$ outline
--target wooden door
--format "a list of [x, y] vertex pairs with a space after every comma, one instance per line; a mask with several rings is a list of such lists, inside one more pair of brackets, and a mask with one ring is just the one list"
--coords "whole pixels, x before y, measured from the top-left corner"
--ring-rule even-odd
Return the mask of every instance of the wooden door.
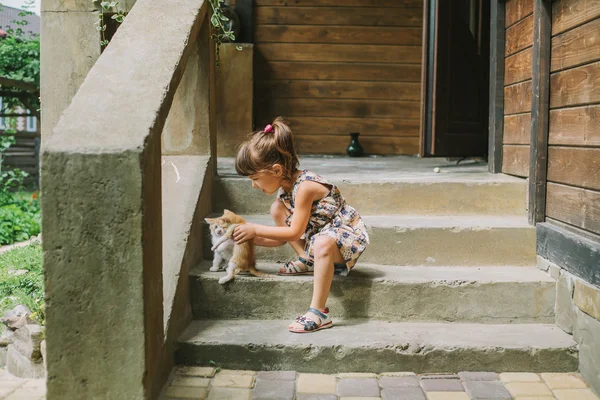
[[428, 48], [426, 84], [426, 101], [424, 109], [424, 121], [423, 144], [421, 154], [425, 156], [486, 156], [488, 143], [488, 102], [489, 28], [489, 3], [484, 0], [427, 0], [429, 4]]

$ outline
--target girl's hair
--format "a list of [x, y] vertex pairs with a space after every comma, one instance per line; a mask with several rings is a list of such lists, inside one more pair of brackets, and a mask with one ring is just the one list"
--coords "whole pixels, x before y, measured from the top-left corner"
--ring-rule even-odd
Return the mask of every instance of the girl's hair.
[[235, 165], [237, 173], [242, 176], [249, 176], [268, 169], [276, 164], [280, 164], [283, 168], [283, 179], [291, 179], [292, 175], [298, 170], [299, 164], [298, 157], [295, 150], [293, 134], [291, 130], [282, 117], [277, 117], [271, 124], [266, 126], [263, 130], [252, 132], [249, 136], [248, 140], [241, 144], [236, 157]]

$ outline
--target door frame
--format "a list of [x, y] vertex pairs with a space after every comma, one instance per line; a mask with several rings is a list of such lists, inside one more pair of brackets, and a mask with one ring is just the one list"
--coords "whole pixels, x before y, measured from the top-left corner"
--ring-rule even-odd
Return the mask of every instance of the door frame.
[[[502, 157], [504, 98], [504, 66], [505, 36], [505, 0], [491, 0], [490, 9], [490, 18], [489, 83], [490, 87], [489, 95], [488, 136], [488, 169], [490, 173], [501, 173]], [[435, 77], [436, 61], [428, 65], [437, 44], [437, 38], [435, 34], [435, 25], [438, 15], [438, 0], [423, 0], [423, 17], [422, 64], [420, 147], [419, 155], [424, 158], [431, 147], [433, 130], [435, 121], [432, 117], [435, 110], [435, 95], [433, 89], [435, 85]], [[433, 35], [434, 42], [431, 47], [430, 39]], [[432, 3], [435, 9], [430, 13]]]

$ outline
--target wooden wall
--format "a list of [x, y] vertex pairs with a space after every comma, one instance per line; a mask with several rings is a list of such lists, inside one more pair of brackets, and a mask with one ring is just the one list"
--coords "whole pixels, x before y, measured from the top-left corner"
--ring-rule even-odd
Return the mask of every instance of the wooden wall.
[[289, 120], [296, 137], [299, 151], [304, 154], [343, 154], [349, 142], [348, 132], [361, 132], [360, 142], [369, 154], [417, 154], [419, 149], [423, 0], [275, 0], [254, 0], [255, 81], [255, 122], [258, 129], [280, 114]]
[[502, 172], [509, 174], [526, 177], [529, 171], [531, 110], [532, 76], [533, 16], [533, 0], [508, 0], [505, 7], [506, 11], [505, 20], [506, 33], [505, 40], [504, 124]]
[[546, 216], [600, 235], [600, 0], [560, 0], [553, 3], [552, 16], [552, 37], [551, 58], [549, 135]]

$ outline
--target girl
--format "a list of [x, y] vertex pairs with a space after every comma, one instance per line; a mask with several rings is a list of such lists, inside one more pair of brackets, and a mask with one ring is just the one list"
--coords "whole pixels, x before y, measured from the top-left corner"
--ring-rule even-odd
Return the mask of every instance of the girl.
[[294, 144], [292, 132], [282, 118], [278, 117], [261, 131], [253, 132], [249, 139], [240, 146], [235, 163], [237, 174], [251, 178], [252, 186], [270, 195], [277, 192], [277, 198], [271, 207], [271, 215], [275, 223], [275, 227], [253, 224], [243, 224], [234, 231], [234, 240], [238, 243], [253, 239], [256, 245], [274, 247], [288, 243], [298, 255], [298, 259], [287, 263], [279, 271], [279, 275], [295, 275], [314, 274], [314, 281], [312, 301], [306, 313], [288, 327], [291, 332], [304, 333], [332, 327], [332, 323], [326, 303], [335, 270], [346, 276], [370, 242], [364, 223], [355, 209], [348, 205], [337, 187], [314, 173], [298, 169], [299, 163]]

